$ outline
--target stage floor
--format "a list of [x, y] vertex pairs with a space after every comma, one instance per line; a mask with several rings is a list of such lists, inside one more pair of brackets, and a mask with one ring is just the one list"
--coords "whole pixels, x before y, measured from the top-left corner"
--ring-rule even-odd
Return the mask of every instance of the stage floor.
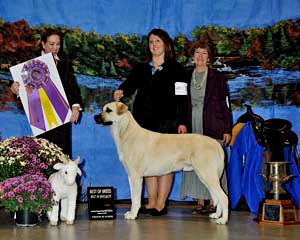
[[[136, 220], [125, 220], [122, 215], [130, 208], [130, 204], [126, 203], [120, 203], [116, 204], [117, 219], [113, 220], [88, 220], [88, 205], [84, 203], [77, 204], [77, 216], [74, 225], [68, 225], [59, 222], [58, 226], [51, 226], [46, 218], [35, 227], [19, 227], [14, 224], [14, 220], [5, 212], [3, 208], [0, 209], [0, 240], [58, 240], [62, 239], [71, 240], [97, 239], [114, 240], [155, 240], [159, 239], [166, 240], [191, 240], [195, 239], [220, 240], [257, 240], [300, 239], [300, 224], [291, 225], [260, 224], [256, 221], [257, 215], [244, 211], [230, 211], [229, 223], [226, 225], [219, 225], [214, 223], [208, 218], [208, 214], [191, 214], [194, 207], [192, 203], [170, 202], [167, 215], [159, 217], [145, 216], [141, 216]], [[298, 212], [298, 221], [299, 219], [299, 210]]]

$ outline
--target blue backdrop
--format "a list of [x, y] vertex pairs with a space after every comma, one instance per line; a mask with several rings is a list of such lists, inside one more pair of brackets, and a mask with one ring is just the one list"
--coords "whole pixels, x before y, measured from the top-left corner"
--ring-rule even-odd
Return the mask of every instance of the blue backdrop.
[[[165, 29], [173, 36], [182, 33], [189, 35], [196, 26], [213, 25], [242, 28], [261, 27], [274, 24], [280, 20], [298, 18], [300, 14], [300, 0], [294, 0], [160, 0], [145, 1], [141, 0], [125, 0], [121, 1], [113, 0], [32, 0], [28, 1], [20, 0], [0, 0], [0, 16], [5, 21], [13, 22], [23, 18], [32, 26], [45, 24], [59, 26], [67, 26], [73, 28], [79, 27], [84, 31], [95, 31], [100, 34], [134, 33], [147, 34], [150, 29], [157, 27]], [[82, 123], [73, 127], [73, 156], [81, 155], [82, 161], [82, 169], [85, 174], [81, 181], [83, 187], [82, 200], [86, 199], [85, 191], [87, 186], [113, 186], [116, 190], [118, 199], [130, 199], [130, 192], [126, 174], [123, 167], [119, 161], [115, 147], [108, 128], [98, 126], [94, 124], [93, 115], [102, 110], [97, 108], [91, 111], [83, 113]], [[16, 106], [11, 106], [11, 111], [0, 110], [1, 132], [3, 138], [14, 136], [30, 135], [31, 131], [25, 115], [16, 110]], [[299, 84], [300, 75], [299, 71], [289, 72], [284, 72], [280, 71], [264, 71], [260, 77], [237, 77], [229, 82], [232, 95], [238, 89], [245, 87], [251, 81], [258, 81], [263, 82], [265, 77], [271, 76], [275, 83], [284, 80]], [[295, 106], [279, 106], [271, 104], [262, 107], [253, 109], [255, 113], [261, 115], [264, 119], [273, 118], [288, 118], [290, 119], [299, 137], [300, 133], [299, 125], [300, 119], [299, 108]], [[77, 79], [83, 90], [86, 86], [90, 89], [106, 86], [105, 79], [87, 79], [83, 76], [77, 75]], [[170, 195], [170, 199], [179, 200], [179, 192], [181, 177], [181, 173], [176, 173], [173, 189]], [[234, 121], [245, 111], [234, 111]], [[118, 86], [119, 82], [117, 81], [108, 87], [114, 89]], [[11, 76], [1, 76], [1, 78], [11, 79]]]
[[0, 15], [6, 21], [16, 21], [23, 17], [30, 25], [51, 24], [60, 26], [79, 27], [85, 31], [95, 31], [101, 34], [132, 33], [141, 33], [145, 34], [154, 27], [160, 27], [166, 30], [172, 35], [180, 33], [188, 34], [193, 30], [195, 26], [212, 25], [216, 25], [229, 27], [246, 28], [250, 26], [260, 27], [273, 24], [284, 19], [293, 19], [299, 17], [300, 7], [300, 0], [187, 0], [98, 0], [32, 0], [28, 1], [20, 0], [0, 0]]

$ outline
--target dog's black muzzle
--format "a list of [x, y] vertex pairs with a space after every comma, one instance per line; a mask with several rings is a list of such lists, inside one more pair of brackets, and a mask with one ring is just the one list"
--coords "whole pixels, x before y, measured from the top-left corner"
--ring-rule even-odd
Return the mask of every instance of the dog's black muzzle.
[[94, 121], [95, 119], [96, 124], [105, 125], [112, 125], [112, 122], [110, 121], [104, 121], [101, 114], [102, 113], [98, 114], [94, 116]]

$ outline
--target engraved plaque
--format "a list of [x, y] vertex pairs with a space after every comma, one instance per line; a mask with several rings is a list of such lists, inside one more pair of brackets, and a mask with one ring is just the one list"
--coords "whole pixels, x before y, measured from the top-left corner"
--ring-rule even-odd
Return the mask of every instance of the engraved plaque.
[[269, 221], [279, 221], [280, 219], [280, 205], [265, 205], [264, 208], [264, 219], [262, 220]]

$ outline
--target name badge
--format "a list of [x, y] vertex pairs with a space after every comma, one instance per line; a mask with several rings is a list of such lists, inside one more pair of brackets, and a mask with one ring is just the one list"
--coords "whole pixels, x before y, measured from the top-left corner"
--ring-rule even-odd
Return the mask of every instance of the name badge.
[[175, 82], [175, 95], [187, 95], [187, 83], [183, 82]]
[[226, 104], [229, 109], [230, 109], [230, 105], [229, 98], [230, 97], [226, 96]]

